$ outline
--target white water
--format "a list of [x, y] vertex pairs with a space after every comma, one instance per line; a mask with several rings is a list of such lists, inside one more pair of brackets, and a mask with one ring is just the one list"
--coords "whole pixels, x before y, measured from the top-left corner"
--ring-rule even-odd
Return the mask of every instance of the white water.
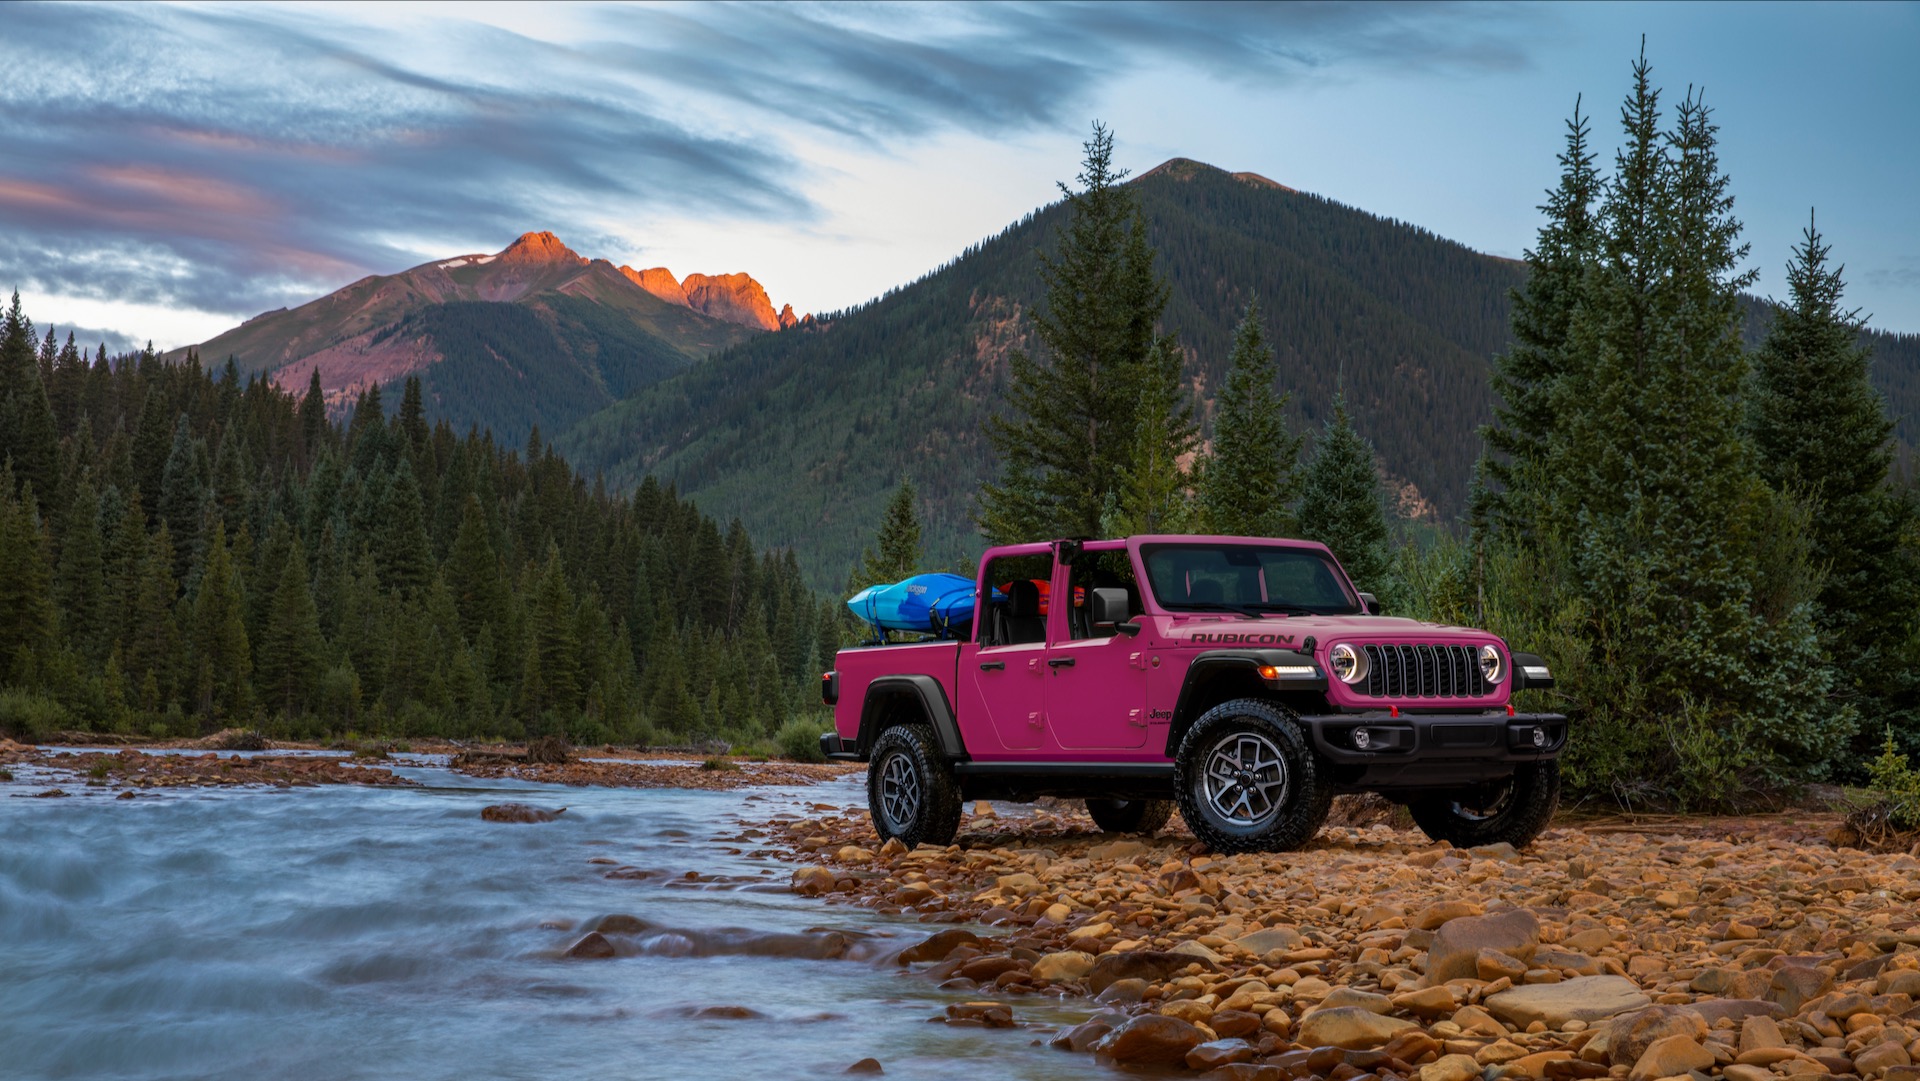
[[[854, 806], [862, 794], [849, 780], [811, 788], [717, 792], [569, 788], [464, 778], [437, 768], [404, 768], [422, 789], [169, 790], [124, 801], [67, 780], [68, 799], [9, 798], [46, 787], [30, 770], [0, 788], [0, 1079], [475, 1079], [828, 1078], [870, 1055], [893, 1077], [956, 1079], [1108, 1076], [1090, 1059], [1030, 1045], [1047, 1031], [952, 1028], [926, 1022], [957, 997], [870, 955], [886, 954], [939, 928], [801, 899], [783, 890], [792, 865], [755, 856], [740, 823], [821, 802]], [[656, 929], [622, 942], [638, 955], [589, 962], [560, 956], [586, 924], [606, 913], [633, 913]], [[824, 927], [855, 934], [858, 959], [814, 960], [786, 955], [762, 933], [797, 934]], [[552, 824], [482, 822], [481, 807], [510, 800], [570, 809]], [[1073, 1021], [1088, 1011], [1036, 997], [1014, 1001], [1022, 1021]], [[594, 856], [667, 874], [647, 881], [609, 880]], [[766, 1016], [742, 1021], [688, 1017], [699, 1008], [745, 1006]], [[542, 928], [547, 921], [571, 921], [577, 930]], [[688, 870], [720, 881], [685, 881]]]

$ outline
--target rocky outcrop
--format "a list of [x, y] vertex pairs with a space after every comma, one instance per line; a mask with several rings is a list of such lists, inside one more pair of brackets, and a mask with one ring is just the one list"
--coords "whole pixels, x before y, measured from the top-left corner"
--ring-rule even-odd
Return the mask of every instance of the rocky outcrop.
[[495, 257], [497, 262], [504, 264], [524, 263], [586, 265], [589, 260], [572, 251], [551, 232], [526, 232]]
[[712, 275], [695, 273], [687, 275], [682, 284], [690, 307], [709, 316], [738, 324], [776, 331], [782, 325], [763, 287], [747, 273]]
[[801, 319], [795, 314], [791, 304], [786, 304], [782, 308], [777, 317], [779, 324], [782, 329], [788, 328], [797, 325]]
[[666, 267], [656, 267], [637, 271], [628, 266], [622, 265], [618, 269], [621, 274], [651, 294], [670, 303], [684, 307], [690, 307], [686, 292], [681, 283]]

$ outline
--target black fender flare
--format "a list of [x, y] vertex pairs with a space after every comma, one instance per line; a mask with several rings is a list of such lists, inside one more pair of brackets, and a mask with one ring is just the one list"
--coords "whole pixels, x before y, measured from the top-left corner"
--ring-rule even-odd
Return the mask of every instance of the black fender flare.
[[[1188, 668], [1176, 700], [1168, 730], [1168, 740], [1165, 753], [1171, 758], [1177, 751], [1181, 740], [1202, 711], [1196, 707], [1195, 687], [1223, 670], [1244, 669], [1268, 690], [1275, 692], [1310, 692], [1324, 695], [1327, 689], [1327, 676], [1309, 653], [1294, 650], [1253, 648], [1209, 650], [1196, 656]], [[1257, 670], [1264, 666], [1283, 668], [1312, 667], [1314, 675], [1283, 675], [1276, 679], [1262, 678]]]
[[864, 760], [883, 730], [884, 705], [890, 700], [904, 697], [914, 701], [934, 731], [943, 756], [951, 760], [965, 760], [967, 754], [952, 708], [944, 687], [934, 676], [922, 674], [880, 676], [868, 685], [863, 701], [856, 749]]

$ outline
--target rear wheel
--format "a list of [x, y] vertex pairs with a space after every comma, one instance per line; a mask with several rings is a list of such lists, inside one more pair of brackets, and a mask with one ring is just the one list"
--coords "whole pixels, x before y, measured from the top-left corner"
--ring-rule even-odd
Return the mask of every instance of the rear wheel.
[[1176, 795], [1183, 818], [1199, 840], [1219, 852], [1284, 851], [1301, 847], [1315, 835], [1329, 813], [1332, 791], [1299, 725], [1289, 710], [1258, 699], [1240, 699], [1221, 704], [1200, 717], [1182, 740], [1175, 762]]
[[1408, 805], [1412, 820], [1431, 838], [1465, 848], [1504, 842], [1523, 848], [1548, 826], [1557, 808], [1561, 787], [1558, 762], [1551, 761], [1519, 765], [1512, 777], [1459, 791], [1431, 794], [1411, 800]]
[[948, 845], [957, 832], [961, 815], [961, 798], [952, 774], [940, 754], [933, 731], [925, 725], [901, 725], [886, 729], [873, 745], [867, 779], [870, 815], [881, 842], [897, 838], [910, 849], [922, 843]]
[[1133, 800], [1089, 798], [1084, 802], [1094, 822], [1104, 833], [1153, 833], [1164, 827], [1171, 818], [1173, 803], [1167, 800]]

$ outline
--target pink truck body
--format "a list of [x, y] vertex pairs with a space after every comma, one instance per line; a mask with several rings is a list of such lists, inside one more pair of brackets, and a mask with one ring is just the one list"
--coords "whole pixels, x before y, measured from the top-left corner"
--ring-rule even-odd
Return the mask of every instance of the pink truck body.
[[[835, 759], [863, 759], [881, 730], [904, 719], [931, 725], [968, 798], [1098, 794], [1163, 799], [1183, 732], [1206, 707], [1228, 697], [1256, 696], [1283, 705], [1296, 715], [1339, 790], [1421, 790], [1499, 778], [1522, 763], [1557, 757], [1567, 737], [1564, 716], [1518, 713], [1508, 704], [1516, 688], [1551, 686], [1544, 664], [1484, 631], [1379, 615], [1324, 546], [1299, 540], [1185, 535], [1005, 546], [985, 552], [975, 574], [975, 620], [966, 638], [861, 646], [840, 651], [822, 694], [834, 704], [835, 729], [822, 744]], [[1195, 603], [1157, 596], [1147, 555], [1159, 551], [1203, 551], [1209, 548], [1298, 552], [1324, 560], [1339, 602], [1320, 605], [1333, 611], [1192, 610]], [[1044, 625], [1017, 642], [995, 640], [994, 621], [1008, 604], [988, 574], [996, 560], [1051, 556]], [[1123, 556], [1132, 572], [1128, 600], [1132, 617], [1114, 629], [1087, 630], [1088, 589], [1074, 579], [1076, 564], [1103, 558], [1110, 567]], [[1363, 657], [1368, 677], [1351, 683], [1332, 677], [1332, 650], [1343, 645]], [[1484, 646], [1497, 652], [1502, 679], [1483, 679], [1478, 659]], [[1173, 589], [1198, 587], [1176, 575]]]

